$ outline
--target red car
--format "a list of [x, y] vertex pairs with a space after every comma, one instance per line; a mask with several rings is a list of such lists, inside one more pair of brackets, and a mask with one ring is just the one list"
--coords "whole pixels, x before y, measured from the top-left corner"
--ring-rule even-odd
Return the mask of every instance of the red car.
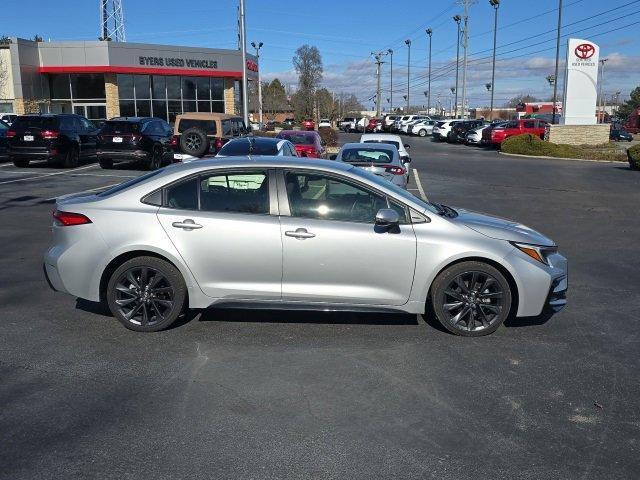
[[537, 119], [523, 119], [506, 122], [505, 124], [498, 125], [492, 128], [487, 128], [483, 130], [483, 143], [495, 145], [499, 145], [509, 137], [528, 133], [544, 138], [546, 127], [548, 125], [546, 121]]
[[319, 134], [315, 131], [287, 130], [283, 130], [275, 137], [278, 138], [288, 140], [293, 144], [299, 157], [303, 157], [322, 158], [325, 153], [324, 145]]
[[370, 133], [376, 132], [378, 127], [382, 123], [382, 119], [376, 118], [371, 118], [365, 128], [365, 132]]
[[304, 130], [311, 131], [315, 130], [315, 124], [314, 120], [307, 119], [302, 122], [302, 126]]

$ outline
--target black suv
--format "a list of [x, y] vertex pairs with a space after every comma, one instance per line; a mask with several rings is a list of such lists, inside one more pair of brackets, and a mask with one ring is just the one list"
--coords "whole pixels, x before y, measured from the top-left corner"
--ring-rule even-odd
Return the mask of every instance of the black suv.
[[98, 130], [94, 124], [84, 117], [70, 114], [44, 114], [18, 116], [6, 133], [8, 139], [9, 157], [16, 167], [27, 167], [31, 160], [46, 160], [51, 163], [60, 162], [65, 167], [69, 168], [78, 166], [80, 158], [95, 157], [96, 141]]
[[159, 118], [119, 117], [105, 122], [98, 135], [97, 144], [97, 155], [101, 167], [105, 169], [113, 169], [114, 162], [131, 161], [141, 161], [150, 170], [154, 170], [160, 167], [165, 159], [170, 154], [170, 145], [173, 134], [173, 130], [167, 122]]

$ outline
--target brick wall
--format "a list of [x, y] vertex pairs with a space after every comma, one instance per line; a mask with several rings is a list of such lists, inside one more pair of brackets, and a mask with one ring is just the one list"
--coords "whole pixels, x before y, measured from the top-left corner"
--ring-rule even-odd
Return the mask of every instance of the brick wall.
[[595, 125], [550, 125], [545, 135], [545, 140], [558, 144], [581, 145], [597, 145], [609, 143], [610, 124], [597, 124]]
[[230, 114], [236, 114], [235, 108], [234, 85], [234, 80], [229, 78], [225, 78], [224, 83], [224, 95], [225, 109], [225, 113]]
[[[41, 105], [49, 102], [47, 101], [25, 100], [26, 99], [18, 98], [13, 101], [14, 109], [14, 113], [21, 115], [26, 114], [36, 114], [40, 113], [41, 109]], [[42, 111], [47, 111], [46, 108]]]
[[107, 73], [104, 75], [105, 79], [106, 108], [106, 115], [108, 119], [120, 116], [119, 103], [119, 95], [118, 91], [117, 78], [116, 74], [111, 73]]

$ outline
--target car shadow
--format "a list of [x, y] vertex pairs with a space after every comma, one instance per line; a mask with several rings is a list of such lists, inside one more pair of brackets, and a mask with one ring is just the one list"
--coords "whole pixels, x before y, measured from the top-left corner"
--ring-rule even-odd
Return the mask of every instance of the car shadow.
[[535, 326], [539, 326], [544, 324], [550, 320], [555, 314], [555, 312], [549, 311], [544, 311], [541, 315], [537, 316], [527, 317], [519, 317], [511, 316], [505, 320], [504, 325], [508, 328], [514, 328]]

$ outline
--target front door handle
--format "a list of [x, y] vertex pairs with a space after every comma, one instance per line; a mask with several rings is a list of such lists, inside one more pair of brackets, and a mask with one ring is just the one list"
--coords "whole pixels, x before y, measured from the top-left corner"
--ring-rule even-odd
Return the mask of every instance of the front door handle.
[[302, 240], [315, 237], [315, 234], [309, 232], [304, 228], [298, 228], [294, 231], [285, 231], [285, 235], [291, 237], [301, 240]]
[[202, 228], [202, 225], [198, 224], [197, 224], [191, 219], [186, 219], [181, 222], [174, 222], [173, 221], [172, 226], [176, 228], [180, 228], [189, 231], [194, 229], [198, 229]]

